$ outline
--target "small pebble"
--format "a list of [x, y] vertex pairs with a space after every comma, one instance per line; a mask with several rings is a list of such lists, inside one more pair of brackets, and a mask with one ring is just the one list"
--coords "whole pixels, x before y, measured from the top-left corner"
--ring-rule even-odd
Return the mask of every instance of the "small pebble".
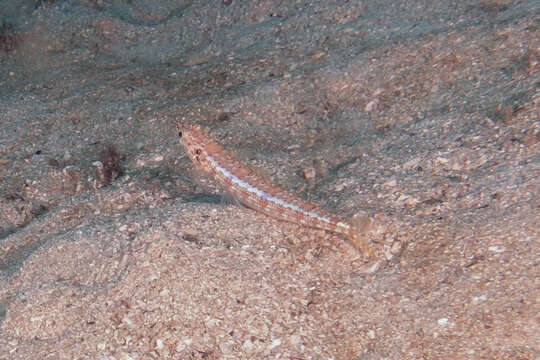
[[289, 341], [291, 345], [295, 346], [299, 344], [301, 340], [301, 338], [297, 335], [293, 335], [291, 336]]
[[310, 167], [303, 170], [303, 177], [307, 180], [311, 182], [315, 178], [316, 172], [314, 168]]
[[476, 296], [472, 298], [473, 305], [474, 304], [478, 304], [479, 302], [487, 300], [487, 296], [486, 295], [482, 295], [477, 297]]
[[393, 255], [399, 254], [400, 253], [402, 248], [402, 244], [400, 241], [396, 240], [392, 243], [390, 251]]
[[221, 343], [219, 346], [220, 351], [224, 354], [231, 354], [233, 351], [233, 347], [234, 343], [229, 341], [228, 341]]
[[499, 253], [503, 252], [504, 250], [497, 246], [491, 246], [487, 249], [492, 252]]
[[421, 159], [419, 156], [408, 161], [402, 165], [402, 168], [406, 170], [410, 170], [419, 167], [417, 166], [421, 163]]
[[365, 107], [365, 112], [371, 112], [377, 109], [378, 101], [376, 100], [371, 100]]
[[446, 326], [448, 323], [449, 319], [445, 317], [440, 319], [436, 322], [441, 326]]
[[275, 339], [269, 346], [269, 347], [267, 348], [272, 349], [280, 345], [281, 345], [281, 339]]
[[397, 184], [397, 180], [393, 178], [394, 179], [391, 179], [387, 181], [383, 184], [383, 187], [395, 187]]
[[254, 346], [253, 342], [249, 339], [247, 339], [242, 345], [242, 349], [247, 352], [251, 351], [252, 350]]

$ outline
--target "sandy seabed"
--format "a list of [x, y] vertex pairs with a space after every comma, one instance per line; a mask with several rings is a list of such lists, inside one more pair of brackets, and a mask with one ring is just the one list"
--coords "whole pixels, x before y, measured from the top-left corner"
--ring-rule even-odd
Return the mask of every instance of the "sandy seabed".
[[[540, 4], [536, 1], [498, 0], [468, 1], [237, 1], [205, 1], [93, 0], [0, 0], [0, 359], [540, 359], [540, 93]], [[174, 123], [200, 124], [245, 163], [266, 173], [275, 183], [343, 218], [366, 216], [373, 220], [365, 236], [378, 252], [378, 260], [363, 257], [341, 236], [275, 220], [222, 199], [220, 187], [192, 165], [179, 144]]]

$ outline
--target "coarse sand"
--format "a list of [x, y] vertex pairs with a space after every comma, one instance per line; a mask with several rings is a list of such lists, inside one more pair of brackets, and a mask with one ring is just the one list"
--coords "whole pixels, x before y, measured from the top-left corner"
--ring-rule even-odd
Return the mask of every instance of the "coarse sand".
[[[333, 1], [147, 0], [0, 0], [0, 359], [292, 359], [539, 359], [540, 351], [540, 3], [536, 0], [417, 0]], [[237, 157], [281, 186], [343, 218], [368, 217], [372, 223], [365, 235], [379, 254], [377, 259], [363, 257], [341, 236], [272, 219], [223, 198], [221, 188], [192, 164], [180, 146], [174, 123], [200, 124]]]

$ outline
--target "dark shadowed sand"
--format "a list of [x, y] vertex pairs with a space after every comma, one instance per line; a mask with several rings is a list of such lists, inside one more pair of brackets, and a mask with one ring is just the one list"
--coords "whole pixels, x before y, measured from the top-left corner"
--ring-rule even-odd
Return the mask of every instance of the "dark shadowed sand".
[[[0, 359], [538, 359], [540, 355], [540, 4], [537, 0], [429, 1], [290, 1], [0, 0]], [[366, 236], [379, 254], [379, 261], [364, 258], [341, 236], [272, 219], [222, 199], [220, 186], [193, 167], [178, 142], [174, 121], [200, 124], [228, 149], [281, 186], [345, 219], [358, 215], [373, 219]]]

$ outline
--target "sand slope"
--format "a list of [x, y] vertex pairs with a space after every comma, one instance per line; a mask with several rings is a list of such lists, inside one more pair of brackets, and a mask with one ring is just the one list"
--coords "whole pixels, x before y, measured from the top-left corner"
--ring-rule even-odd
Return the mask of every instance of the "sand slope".
[[[2, 1], [0, 10], [0, 359], [531, 359], [540, 357], [540, 267], [540, 123], [539, 119], [540, 41], [538, 1], [498, 0], [472, 1], [160, 1], [132, 0]], [[367, 236], [380, 254], [380, 262], [363, 258], [340, 236], [274, 220], [222, 199], [217, 184], [194, 168], [178, 143], [174, 121], [201, 124], [228, 149], [284, 187], [346, 219], [357, 214], [374, 219]]]

